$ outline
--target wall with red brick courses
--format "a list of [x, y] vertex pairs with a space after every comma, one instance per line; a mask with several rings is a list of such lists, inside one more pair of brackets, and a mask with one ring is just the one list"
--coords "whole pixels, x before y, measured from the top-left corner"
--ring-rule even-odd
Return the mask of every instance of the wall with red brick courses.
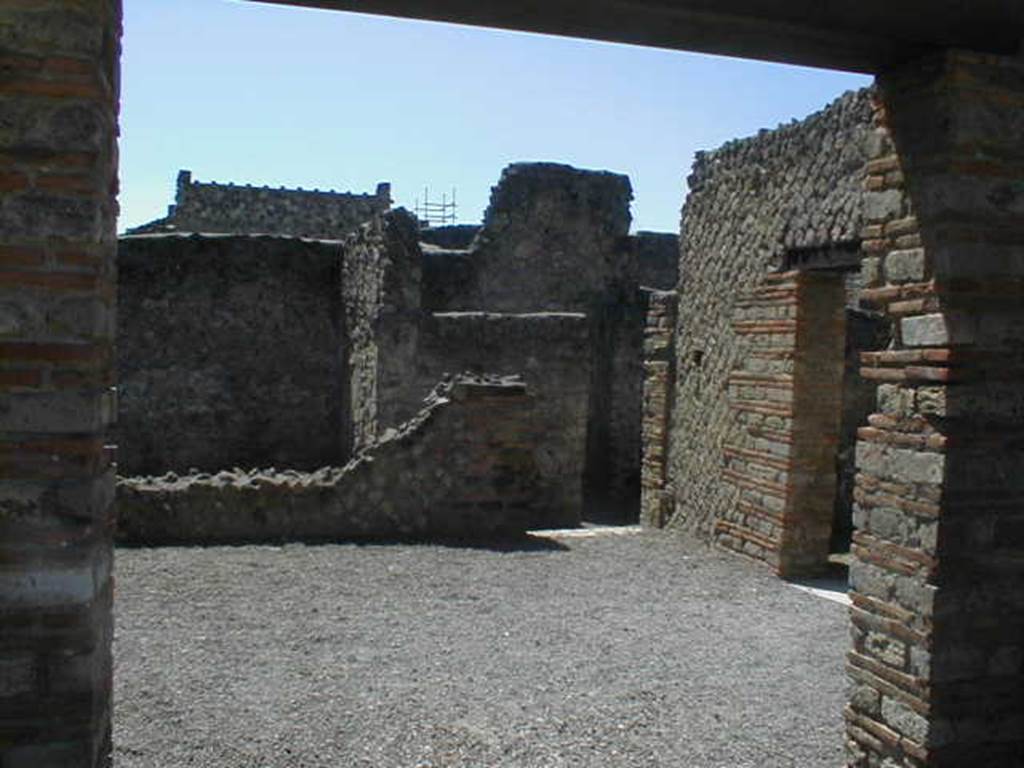
[[865, 296], [896, 319], [897, 343], [890, 351], [864, 354], [862, 375], [879, 382], [877, 411], [859, 432], [856, 522], [851, 572], [854, 636], [848, 667], [854, 686], [846, 716], [851, 767], [895, 766], [1016, 765], [1024, 763], [1024, 442], [1024, 147], [1024, 64], [1019, 60], [950, 53], [880, 76], [876, 157], [868, 164], [865, 263], [870, 280]]
[[[763, 282], [772, 273], [781, 272], [789, 254], [857, 243], [862, 225], [864, 165], [871, 152], [871, 107], [868, 92], [849, 93], [807, 120], [727, 144], [714, 152], [699, 154], [690, 177], [690, 190], [683, 213], [675, 355], [677, 366], [669, 443], [668, 472], [676, 503], [666, 527], [692, 532], [766, 559], [778, 544], [778, 525], [787, 503], [790, 461], [807, 462], [784, 455], [774, 459], [749, 429], [761, 429], [787, 436], [810, 434], [792, 423], [797, 317], [794, 290], [813, 297], [812, 284], [783, 276], [793, 285], [779, 289]], [[742, 384], [737, 375], [780, 376], [780, 380]], [[834, 343], [831, 314], [821, 327], [826, 347]], [[811, 322], [801, 343], [816, 344], [816, 330]], [[743, 455], [725, 451], [758, 450], [759, 465]], [[778, 324], [769, 332], [746, 332], [762, 322]], [[761, 484], [757, 490], [742, 487], [755, 476]], [[738, 504], [745, 497], [749, 512], [740, 514]], [[821, 438], [824, 447], [833, 434], [830, 427]], [[808, 304], [806, 318], [819, 311]], [[843, 296], [838, 296], [835, 309], [842, 310]]]
[[735, 491], [735, 501], [714, 523], [714, 538], [721, 546], [769, 563], [782, 575], [804, 574], [822, 569], [827, 561], [835, 495], [835, 464], [841, 408], [844, 360], [845, 286], [841, 272], [791, 272], [768, 275], [757, 289], [739, 298], [732, 327], [744, 351], [727, 383], [733, 422], [722, 450], [721, 481]]
[[644, 338], [644, 378], [642, 400], [642, 447], [640, 521], [646, 526], [661, 527], [671, 518], [674, 499], [668, 475], [668, 458], [671, 414], [675, 382], [675, 337], [678, 295], [673, 291], [651, 291], [649, 295]]
[[117, 159], [115, 144], [118, 96], [120, 3], [115, 0], [38, 0], [4, 3], [0, 9], [0, 473], [0, 752], [4, 766], [105, 765], [110, 753], [111, 632], [113, 479], [104, 447], [105, 430], [114, 413], [112, 362]]

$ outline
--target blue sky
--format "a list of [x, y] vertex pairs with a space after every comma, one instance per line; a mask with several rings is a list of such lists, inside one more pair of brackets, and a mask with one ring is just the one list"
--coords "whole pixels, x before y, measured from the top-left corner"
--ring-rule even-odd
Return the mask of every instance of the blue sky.
[[236, 0], [126, 0], [121, 155], [121, 229], [165, 215], [178, 168], [189, 168], [197, 180], [372, 192], [378, 181], [390, 181], [396, 204], [411, 207], [429, 185], [432, 197], [457, 188], [460, 222], [478, 222], [501, 169], [510, 162], [543, 160], [626, 173], [632, 179], [634, 229], [675, 231], [694, 152], [815, 112], [844, 91], [871, 83], [863, 76], [679, 52], [353, 14], [272, 6]]

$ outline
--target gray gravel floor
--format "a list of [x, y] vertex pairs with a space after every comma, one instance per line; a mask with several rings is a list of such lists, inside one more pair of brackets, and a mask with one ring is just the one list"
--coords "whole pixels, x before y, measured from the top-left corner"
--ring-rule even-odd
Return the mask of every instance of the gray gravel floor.
[[187, 766], [372, 766], [376, 768], [523, 766], [835, 767], [842, 763], [843, 656], [849, 642], [845, 607], [794, 589], [748, 563], [659, 531], [539, 540], [539, 545], [505, 551], [425, 545], [338, 545], [117, 551], [115, 760], [119, 768]]

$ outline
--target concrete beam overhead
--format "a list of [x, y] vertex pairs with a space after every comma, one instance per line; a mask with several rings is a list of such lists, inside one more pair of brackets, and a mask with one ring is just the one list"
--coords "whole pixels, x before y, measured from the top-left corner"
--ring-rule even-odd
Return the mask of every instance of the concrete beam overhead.
[[1019, 53], [1024, 36], [1024, 2], [1016, 0], [732, 0], [503, 0], [252, 0], [263, 2], [439, 21], [684, 50], [867, 73], [881, 72], [937, 49], [956, 48], [1005, 55]]

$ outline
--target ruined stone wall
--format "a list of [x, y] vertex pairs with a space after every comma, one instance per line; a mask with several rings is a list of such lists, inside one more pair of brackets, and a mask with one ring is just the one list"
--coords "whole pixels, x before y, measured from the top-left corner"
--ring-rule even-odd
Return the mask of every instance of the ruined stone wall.
[[619, 174], [579, 170], [568, 166], [545, 163], [524, 163], [507, 166], [492, 194], [483, 225], [474, 246], [477, 264], [475, 284], [448, 308], [455, 310], [484, 310], [493, 312], [588, 311], [605, 297], [616, 294], [621, 286], [635, 283], [628, 254], [629, 206], [632, 194], [628, 178]]
[[349, 416], [343, 390], [342, 362], [346, 346], [341, 319], [340, 258], [338, 245], [278, 237], [194, 236], [122, 237], [119, 246], [117, 353], [119, 381], [118, 468], [121, 475], [268, 466], [309, 469], [345, 461], [349, 453], [340, 440]]
[[539, 474], [551, 503], [534, 523], [534, 527], [567, 527], [579, 523], [583, 503], [582, 488], [585, 457], [591, 358], [588, 321], [585, 315], [577, 313], [542, 313], [515, 315], [483, 313], [440, 313], [427, 316], [422, 327], [415, 371], [420, 398], [446, 373], [462, 370], [521, 375], [534, 394], [536, 411], [544, 425], [543, 438], [538, 438]]
[[668, 481], [668, 459], [670, 439], [670, 427], [675, 386], [675, 337], [679, 295], [673, 291], [652, 291], [649, 295], [643, 342], [644, 366], [644, 378], [642, 398], [642, 433], [641, 496], [639, 518], [642, 524], [661, 528], [671, 517], [674, 500], [673, 490]]
[[493, 191], [483, 226], [468, 251], [425, 248], [424, 304], [436, 311], [464, 310], [506, 313], [581, 312], [589, 316], [591, 350], [585, 496], [589, 516], [634, 520], [639, 497], [641, 354], [644, 309], [638, 287], [637, 258], [642, 250], [648, 263], [664, 260], [664, 252], [649, 243], [641, 248], [629, 235], [631, 187], [626, 176], [547, 163], [520, 163], [507, 167]]
[[[679, 289], [679, 313], [676, 340], [677, 380], [672, 421], [669, 482], [674, 486], [676, 504], [669, 526], [693, 530], [711, 539], [716, 522], [734, 513], [740, 494], [737, 484], [722, 482], [724, 453], [737, 427], [737, 412], [730, 407], [728, 382], [740, 363], [749, 359], [751, 336], [737, 333], [739, 298], [752, 295], [768, 274], [780, 268], [788, 251], [858, 241], [863, 217], [863, 170], [873, 141], [869, 95], [865, 92], [847, 94], [806, 120], [724, 145], [714, 152], [699, 154], [689, 179], [690, 191], [683, 213]], [[757, 375], [787, 375], [784, 356]], [[788, 323], [796, 318], [778, 317]]]
[[423, 257], [422, 288], [422, 306], [425, 311], [436, 312], [454, 311], [461, 307], [466, 312], [466, 298], [475, 286], [478, 263], [476, 250], [453, 250], [439, 247], [426, 243], [421, 243]]
[[413, 376], [421, 317], [422, 257], [416, 237], [416, 222], [408, 213], [400, 209], [365, 224], [343, 243], [342, 288], [348, 353], [345, 363], [346, 392], [351, 414], [351, 431], [342, 439], [354, 449], [370, 444], [383, 428], [396, 426], [413, 415], [426, 391], [416, 388]]
[[244, 185], [196, 182], [192, 180], [191, 171], [179, 171], [175, 204], [170, 206], [167, 217], [131, 230], [132, 235], [164, 231], [248, 234], [277, 234], [318, 239], [342, 239], [361, 224], [386, 211], [390, 206], [390, 188], [388, 184], [379, 184], [375, 194], [359, 194], [262, 187]]
[[[676, 234], [641, 232], [622, 240], [609, 241], [609, 245], [618, 252], [618, 262], [610, 284], [600, 286], [591, 294], [598, 297], [610, 292], [616, 304], [627, 302], [639, 306], [644, 302], [635, 300], [635, 288], [639, 286], [664, 290], [672, 290], [678, 281], [679, 240]], [[451, 239], [426, 237], [432, 230], [420, 231], [421, 246], [424, 256], [423, 281], [423, 308], [435, 312], [488, 308], [471, 306], [479, 271], [487, 268], [488, 261], [473, 247], [461, 248], [451, 244]], [[523, 311], [536, 309], [537, 300], [525, 290], [519, 302]], [[528, 283], [533, 279], [529, 272], [516, 276], [516, 281]], [[580, 310], [573, 301], [565, 301], [565, 309]], [[506, 237], [513, 236], [519, 229], [510, 227]], [[534, 269], [543, 270], [548, 267], [540, 262]], [[579, 254], [582, 262], [588, 258], [586, 254]], [[514, 244], [508, 250], [514, 250]]]
[[327, 467], [312, 473], [268, 469], [249, 472], [229, 471], [180, 477], [173, 475], [121, 479], [118, 488], [118, 538], [122, 543], [150, 545], [235, 543], [293, 540], [335, 540], [357, 538], [483, 537], [520, 533], [559, 501], [548, 496], [554, 489], [539, 481], [543, 459], [537, 448], [537, 436], [547, 427], [522, 381], [462, 376], [438, 387], [415, 417], [368, 447], [343, 468]]

